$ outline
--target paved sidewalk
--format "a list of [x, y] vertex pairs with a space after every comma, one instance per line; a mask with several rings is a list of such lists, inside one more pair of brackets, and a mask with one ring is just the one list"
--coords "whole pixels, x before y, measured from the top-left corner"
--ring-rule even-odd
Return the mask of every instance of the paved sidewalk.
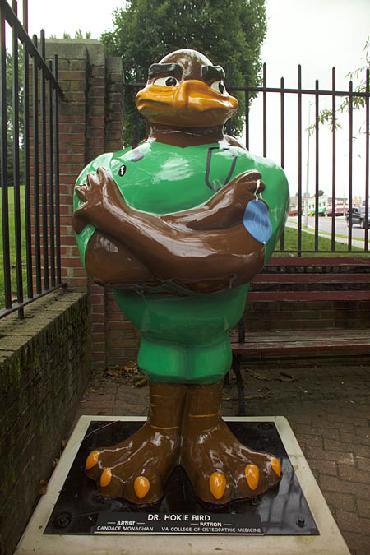
[[[359, 247], [360, 249], [364, 249], [364, 240], [360, 238], [352, 237], [352, 246]], [[335, 242], [344, 244], [348, 245], [348, 236], [344, 237], [341, 233], [335, 235]], [[289, 217], [286, 223], [286, 227], [293, 229], [298, 229], [298, 225], [295, 219]], [[310, 235], [315, 235], [315, 227], [309, 224], [307, 228], [304, 224], [301, 229], [306, 233]], [[331, 237], [331, 233], [320, 229], [318, 235], [323, 238], [330, 239]]]
[[[343, 535], [353, 555], [370, 555], [370, 364], [353, 366], [330, 366], [282, 367], [251, 366], [245, 365], [243, 369], [246, 386], [246, 396], [249, 415], [282, 415], [287, 417]], [[121, 415], [146, 415], [148, 396], [147, 386], [138, 387], [133, 384], [145, 382], [132, 368], [117, 368], [95, 375], [80, 404], [77, 417], [82, 414]], [[224, 390], [223, 414], [234, 415], [237, 407], [237, 393], [235, 385], [232, 381]]]

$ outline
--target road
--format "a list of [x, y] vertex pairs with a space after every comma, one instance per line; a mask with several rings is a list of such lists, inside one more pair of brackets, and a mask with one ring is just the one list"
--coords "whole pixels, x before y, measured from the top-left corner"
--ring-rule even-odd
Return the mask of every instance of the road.
[[[341, 242], [348, 242], [348, 226], [344, 216], [337, 216], [335, 219], [335, 227], [336, 241]], [[319, 223], [319, 234], [324, 237], [330, 237], [331, 231], [331, 217], [319, 217], [318, 221]], [[355, 246], [364, 247], [364, 240], [365, 230], [361, 228], [356, 224], [352, 229], [352, 235]], [[313, 216], [309, 216], [308, 221], [308, 232], [314, 232], [315, 226], [315, 219]], [[287, 226], [297, 228], [298, 217], [289, 217], [287, 221]], [[302, 220], [303, 229], [305, 229], [304, 225], [305, 223], [305, 218], [303, 215]]]

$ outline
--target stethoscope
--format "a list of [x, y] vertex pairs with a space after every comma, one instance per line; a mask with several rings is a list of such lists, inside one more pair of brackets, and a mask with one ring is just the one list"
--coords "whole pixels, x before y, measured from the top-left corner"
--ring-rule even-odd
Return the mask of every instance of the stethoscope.
[[233, 157], [229, 171], [222, 185], [210, 182], [210, 174], [212, 154], [214, 150], [224, 151], [225, 150], [230, 150], [227, 148], [220, 148], [220, 146], [214, 146], [208, 148], [206, 163], [205, 183], [208, 188], [214, 192], [217, 192], [223, 186], [227, 185], [234, 171], [237, 159], [237, 155], [233, 155]]
[[[232, 161], [230, 166], [229, 171], [222, 185], [215, 183], [211, 183], [210, 179], [210, 175], [212, 154], [214, 150], [223, 151], [231, 149], [226, 148], [222, 148], [219, 146], [213, 146], [208, 148], [207, 154], [206, 165], [205, 181], [206, 185], [212, 192], [216, 192], [229, 183], [231, 177], [234, 171], [238, 155], [233, 155]], [[124, 164], [118, 169], [118, 176], [123, 177], [126, 171], [126, 165]], [[142, 158], [142, 156], [134, 161], [136, 161]]]

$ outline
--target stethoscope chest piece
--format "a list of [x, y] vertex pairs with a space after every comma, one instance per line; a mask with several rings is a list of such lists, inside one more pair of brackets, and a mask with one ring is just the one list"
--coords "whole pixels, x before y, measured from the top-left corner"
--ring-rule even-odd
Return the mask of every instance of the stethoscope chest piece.
[[208, 188], [215, 192], [219, 190], [224, 186], [228, 184], [234, 171], [237, 159], [237, 155], [233, 155], [231, 164], [227, 175], [223, 181], [211, 182], [210, 178], [211, 168], [212, 155], [214, 150], [221, 152], [225, 150], [230, 150], [228, 149], [221, 149], [218, 145], [213, 147], [209, 147], [207, 154], [206, 165], [205, 182]]

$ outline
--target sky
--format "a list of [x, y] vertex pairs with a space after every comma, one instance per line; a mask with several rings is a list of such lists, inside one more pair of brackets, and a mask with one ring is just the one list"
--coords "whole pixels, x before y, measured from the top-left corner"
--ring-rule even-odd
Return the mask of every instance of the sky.
[[[338, 90], [348, 88], [348, 79], [346, 75], [362, 65], [365, 44], [370, 32], [370, 0], [267, 0], [268, 30], [261, 57], [267, 64], [267, 86], [279, 86], [280, 77], [284, 75], [286, 87], [297, 87], [297, 65], [302, 64], [302, 86], [313, 90], [317, 78], [320, 88], [331, 89], [331, 67], [336, 66], [336, 82]], [[285, 169], [290, 183], [291, 195], [297, 190], [297, 95], [289, 95], [285, 102], [286, 125], [285, 142]], [[303, 115], [303, 190], [308, 185], [310, 195], [315, 191], [315, 136], [308, 139], [306, 130], [314, 121], [314, 97], [305, 96], [302, 103]], [[354, 114], [353, 169], [353, 193], [364, 198], [365, 178], [365, 135], [357, 130], [364, 125], [364, 109]], [[337, 159], [336, 166], [337, 196], [348, 196], [348, 115], [344, 114], [338, 119], [342, 127], [337, 130]], [[279, 162], [280, 153], [279, 100], [274, 98], [267, 106], [268, 132], [267, 156]], [[320, 173], [319, 188], [327, 193], [331, 192], [331, 133], [326, 126], [320, 128]], [[256, 100], [252, 106], [250, 150], [262, 153], [261, 115], [262, 101]], [[320, 97], [321, 108], [330, 108], [331, 97]], [[310, 149], [308, 180], [307, 179], [307, 153]]]
[[[337, 88], [346, 87], [346, 74], [361, 66], [363, 59], [363, 48], [370, 33], [370, 0], [266, 0], [268, 26], [266, 39], [263, 45], [261, 58], [267, 65], [267, 86], [279, 86], [280, 77], [284, 75], [286, 86], [295, 87], [297, 82], [297, 65], [301, 63], [303, 87], [314, 88], [316, 78], [322, 88], [331, 88], [331, 67], [336, 66]], [[72, 35], [78, 29], [91, 32], [93, 38], [98, 38], [103, 31], [112, 29], [112, 11], [125, 3], [121, 0], [106, 0], [98, 4], [98, 8], [92, 7], [91, 0], [65, 0], [61, 1], [29, 0], [29, 24], [30, 34], [37, 33], [44, 27], [47, 36], [52, 34], [61, 37], [64, 31]], [[290, 94], [285, 103], [286, 123], [285, 150], [286, 154], [285, 168], [293, 195], [297, 188], [297, 97]], [[303, 187], [312, 193], [314, 189], [314, 137], [308, 138], [306, 128], [313, 123], [314, 107], [308, 108], [313, 99], [307, 96], [303, 101]], [[348, 116], [344, 115], [340, 120], [341, 127], [337, 132], [337, 196], [347, 196], [348, 189]], [[353, 179], [354, 194], [363, 196], [365, 175], [364, 136], [359, 130], [363, 123], [362, 114], [356, 113], [354, 117], [354, 156]], [[279, 100], [269, 94], [267, 108], [267, 155], [279, 163], [280, 159]], [[320, 128], [320, 188], [329, 194], [331, 187], [331, 133], [325, 128]], [[257, 98], [252, 105], [250, 120], [250, 150], [262, 155], [261, 101]], [[326, 107], [324, 100], [321, 107]]]

